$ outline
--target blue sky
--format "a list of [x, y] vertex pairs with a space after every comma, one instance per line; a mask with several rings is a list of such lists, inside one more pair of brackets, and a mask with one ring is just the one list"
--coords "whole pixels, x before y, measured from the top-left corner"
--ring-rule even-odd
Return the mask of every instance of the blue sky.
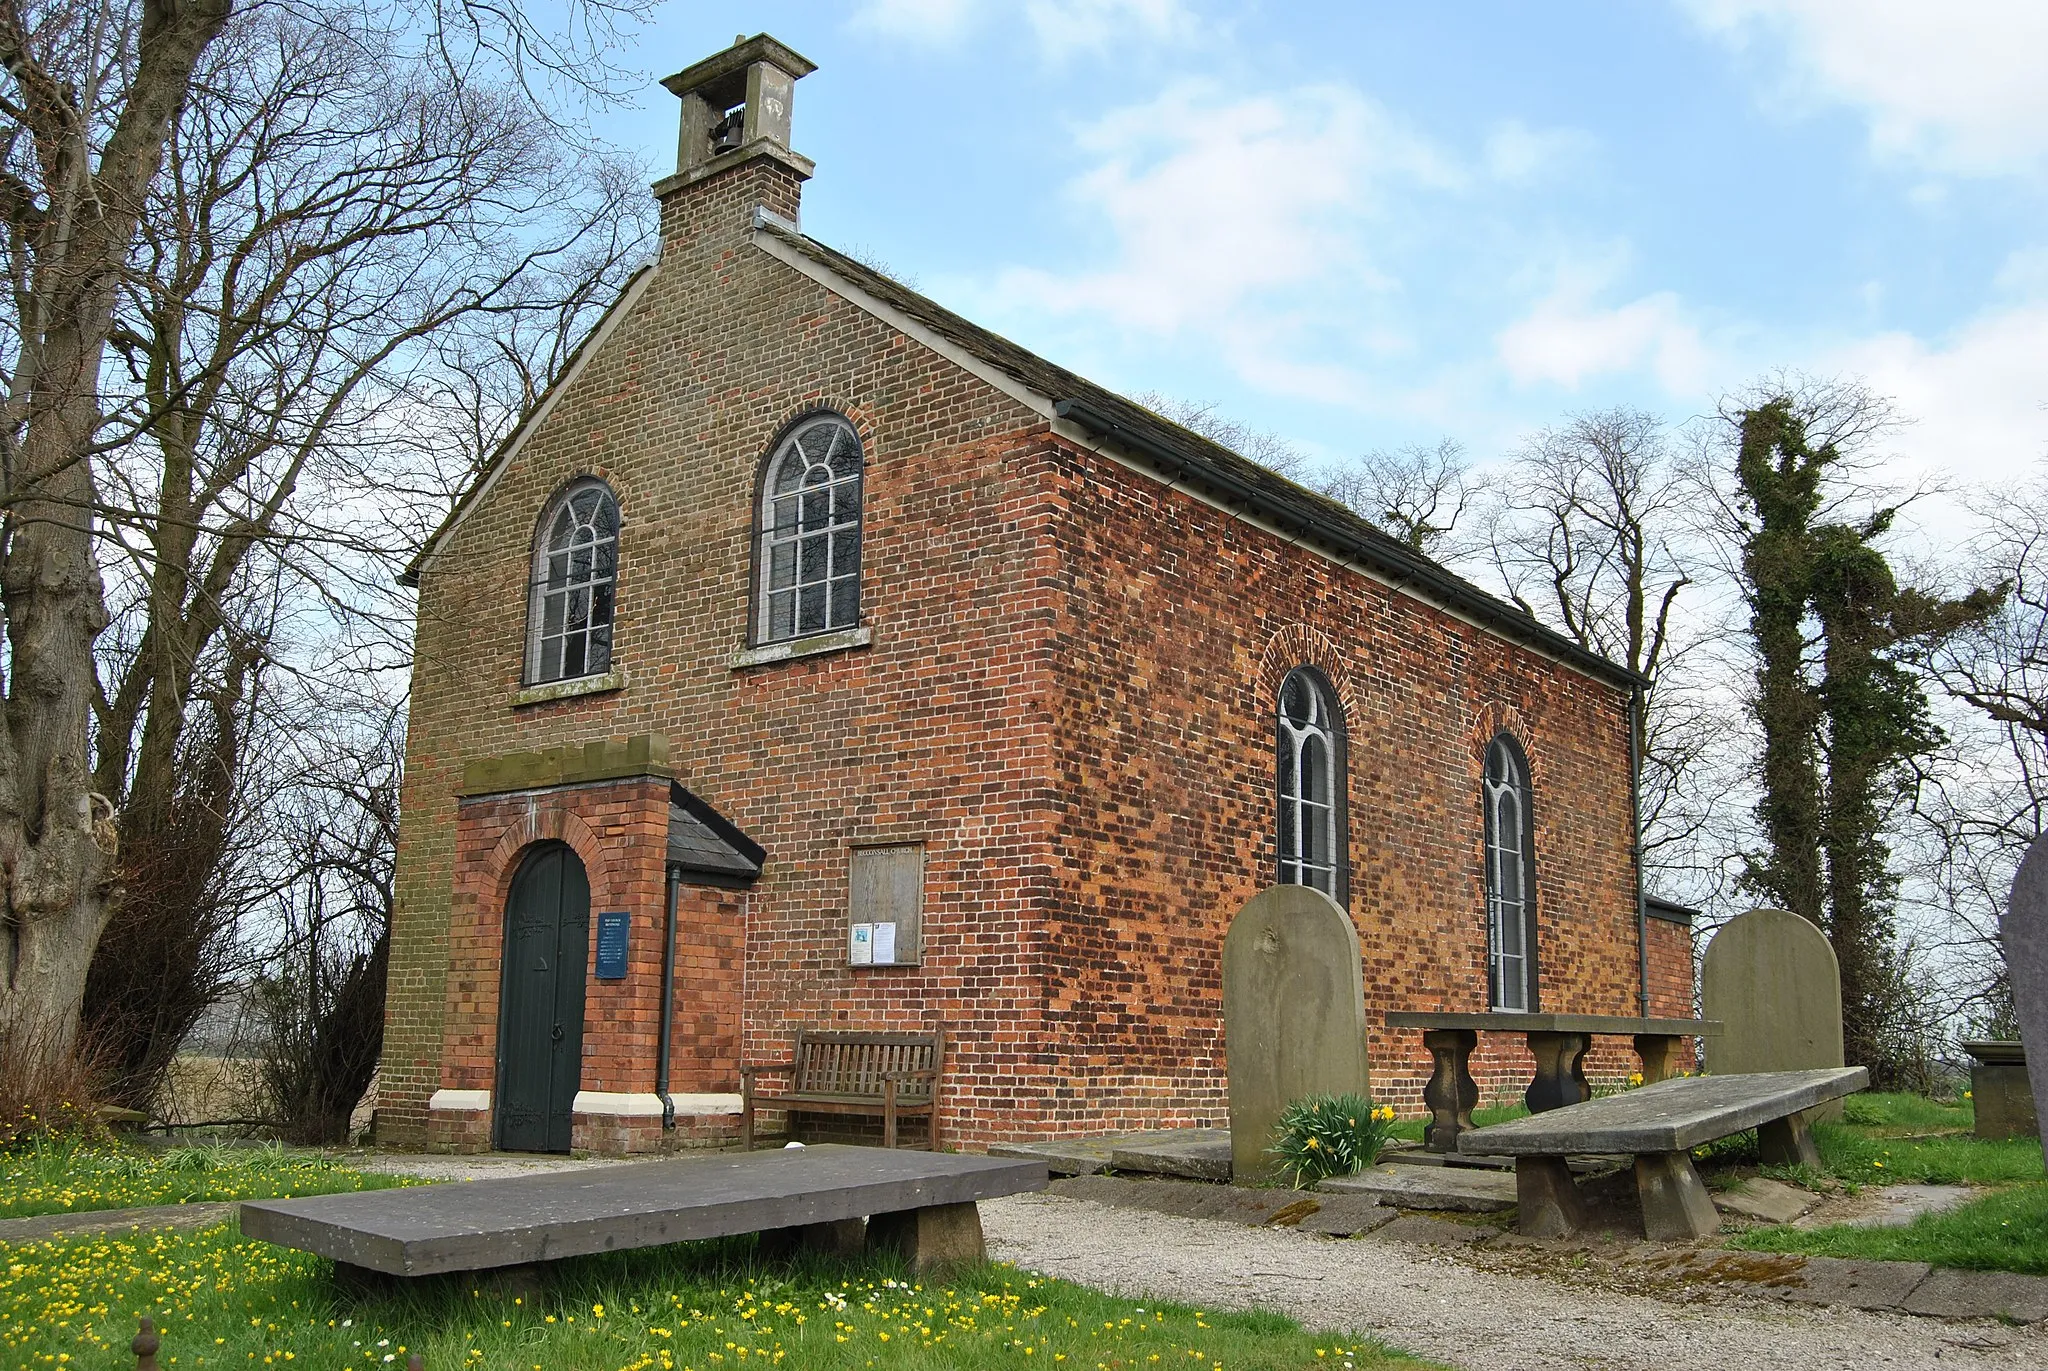
[[[806, 232], [880, 260], [946, 304], [1114, 388], [1182, 396], [1291, 438], [1323, 459], [1452, 436], [1484, 463], [1569, 412], [1627, 402], [1683, 421], [1755, 375], [1779, 366], [1863, 377], [1918, 422], [1897, 441], [1897, 474], [1972, 482], [2017, 474], [2048, 453], [2048, 76], [2048, 5], [1974, 0], [1678, 0], [1664, 4], [1206, 3], [1190, 0], [863, 0], [839, 4], [668, 5], [637, 38], [631, 59], [659, 77], [751, 33], [767, 30], [820, 65], [797, 89], [794, 145], [819, 164], [803, 200]], [[664, 171], [673, 161], [675, 102], [651, 82], [635, 105], [606, 116], [601, 131]]]

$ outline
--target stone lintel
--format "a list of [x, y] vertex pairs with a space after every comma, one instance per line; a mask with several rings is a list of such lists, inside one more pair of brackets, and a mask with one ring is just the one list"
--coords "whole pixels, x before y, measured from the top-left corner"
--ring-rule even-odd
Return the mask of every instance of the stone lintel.
[[538, 750], [472, 759], [465, 763], [457, 796], [464, 799], [639, 777], [673, 779], [666, 734], [652, 733]]

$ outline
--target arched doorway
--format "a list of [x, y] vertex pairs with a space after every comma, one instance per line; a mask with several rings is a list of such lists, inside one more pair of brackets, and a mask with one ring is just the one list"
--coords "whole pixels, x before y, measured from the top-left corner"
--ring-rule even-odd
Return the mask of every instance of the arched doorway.
[[579, 1087], [589, 912], [589, 883], [581, 859], [564, 843], [546, 843], [531, 849], [515, 875], [507, 901], [499, 1031], [494, 1145], [503, 1150], [567, 1152], [571, 1144], [572, 1106]]

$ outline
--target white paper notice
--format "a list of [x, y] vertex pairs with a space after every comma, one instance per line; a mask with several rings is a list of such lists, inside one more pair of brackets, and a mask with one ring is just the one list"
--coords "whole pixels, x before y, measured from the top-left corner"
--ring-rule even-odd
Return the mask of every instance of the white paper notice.
[[882, 965], [894, 964], [896, 960], [896, 936], [897, 924], [893, 922], [878, 922], [873, 925], [873, 964]]
[[874, 925], [869, 923], [851, 924], [849, 958], [851, 965], [871, 965], [875, 960], [873, 940]]

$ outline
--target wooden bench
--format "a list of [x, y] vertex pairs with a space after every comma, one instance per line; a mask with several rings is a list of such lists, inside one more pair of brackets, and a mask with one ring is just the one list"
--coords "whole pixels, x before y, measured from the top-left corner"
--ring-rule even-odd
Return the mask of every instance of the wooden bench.
[[1533, 1115], [1589, 1100], [1593, 1095], [1582, 1064], [1595, 1036], [1630, 1036], [1647, 1085], [1672, 1076], [1680, 1047], [1686, 1037], [1717, 1035], [1723, 1026], [1717, 1021], [1685, 1018], [1670, 1019], [1582, 1014], [1394, 1011], [1386, 1016], [1388, 1028], [1422, 1028], [1424, 1045], [1433, 1057], [1433, 1074], [1424, 1089], [1424, 1099], [1432, 1111], [1432, 1121], [1425, 1130], [1425, 1149], [1438, 1152], [1456, 1152], [1460, 1135], [1474, 1127], [1471, 1115], [1480, 1097], [1468, 1065], [1480, 1032], [1511, 1032], [1523, 1035], [1536, 1064], [1523, 1099]]
[[1805, 1111], [1867, 1087], [1868, 1071], [1857, 1067], [1673, 1079], [1616, 1095], [1466, 1132], [1458, 1139], [1461, 1154], [1515, 1156], [1519, 1232], [1538, 1237], [1568, 1236], [1583, 1228], [1587, 1215], [1565, 1159], [1573, 1154], [1632, 1154], [1645, 1236], [1653, 1240], [1690, 1240], [1718, 1232], [1719, 1218], [1690, 1158], [1693, 1147], [1757, 1127], [1763, 1164], [1820, 1164]]
[[[783, 1062], [742, 1065], [742, 1149], [752, 1150], [756, 1105], [794, 1111], [879, 1116], [883, 1121], [884, 1147], [896, 1148], [900, 1117], [922, 1115], [928, 1119], [927, 1149], [936, 1150], [938, 1142], [938, 1105], [945, 1047], [944, 1031], [929, 1034], [797, 1030], [792, 1058]], [[758, 1075], [783, 1075], [790, 1081], [787, 1091], [761, 1092], [754, 1081]]]
[[572, 1256], [756, 1232], [845, 1247], [839, 1229], [867, 1217], [865, 1245], [893, 1250], [919, 1269], [984, 1257], [978, 1200], [1046, 1188], [1048, 1171], [1043, 1161], [829, 1146], [616, 1165], [495, 1180], [245, 1203], [239, 1207], [242, 1234], [334, 1259], [343, 1281], [361, 1281], [370, 1273], [402, 1278], [523, 1266]]

